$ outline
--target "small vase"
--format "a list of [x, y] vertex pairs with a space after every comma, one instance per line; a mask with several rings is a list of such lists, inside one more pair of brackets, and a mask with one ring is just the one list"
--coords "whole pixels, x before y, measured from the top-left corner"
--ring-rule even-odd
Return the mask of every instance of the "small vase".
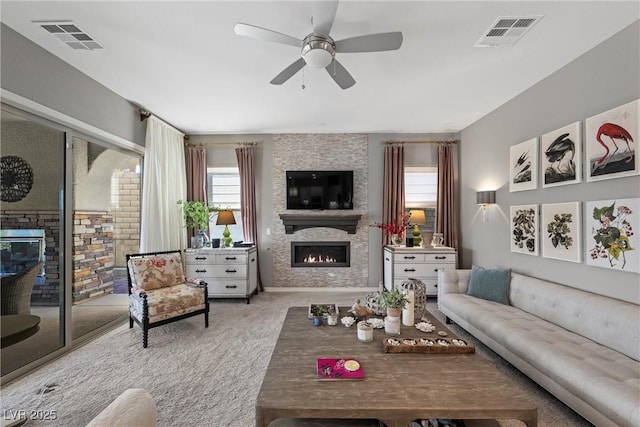
[[391, 241], [393, 246], [399, 246], [401, 245], [403, 241], [403, 237], [401, 235], [393, 234], [391, 237]]
[[312, 321], [313, 326], [317, 327], [322, 326], [323, 321], [323, 317], [321, 316], [313, 316]]

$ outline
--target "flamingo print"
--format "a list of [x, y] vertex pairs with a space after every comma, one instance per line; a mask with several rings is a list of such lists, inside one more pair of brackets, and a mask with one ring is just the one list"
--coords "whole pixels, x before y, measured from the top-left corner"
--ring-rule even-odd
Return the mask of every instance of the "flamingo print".
[[[594, 168], [608, 158], [609, 160], [600, 166], [599, 169], [604, 168], [611, 158], [619, 149], [619, 148], [615, 140], [617, 139], [625, 141], [629, 152], [629, 156], [625, 163], [631, 162], [634, 156], [629, 144], [629, 141], [634, 142], [632, 137], [628, 131], [621, 126], [611, 123], [605, 123], [599, 127], [596, 137], [596, 140], [606, 149], [605, 155], [594, 164]], [[611, 155], [609, 147], [603, 142], [601, 138], [603, 135], [608, 136], [615, 147], [615, 149]]]

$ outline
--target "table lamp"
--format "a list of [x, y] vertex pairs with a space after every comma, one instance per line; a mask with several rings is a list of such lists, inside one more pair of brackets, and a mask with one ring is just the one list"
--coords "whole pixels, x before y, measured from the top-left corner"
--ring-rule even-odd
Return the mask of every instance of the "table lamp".
[[227, 247], [231, 246], [232, 239], [230, 236], [230, 231], [228, 225], [236, 224], [235, 218], [232, 210], [219, 210], [217, 218], [216, 225], [225, 225], [225, 228], [223, 232], [223, 236], [224, 246]]
[[414, 246], [420, 246], [421, 240], [421, 233], [419, 225], [426, 225], [426, 217], [425, 213], [423, 209], [417, 209], [413, 210], [410, 210], [410, 216], [409, 218], [410, 222], [414, 224], [413, 231], [412, 230], [413, 236]]

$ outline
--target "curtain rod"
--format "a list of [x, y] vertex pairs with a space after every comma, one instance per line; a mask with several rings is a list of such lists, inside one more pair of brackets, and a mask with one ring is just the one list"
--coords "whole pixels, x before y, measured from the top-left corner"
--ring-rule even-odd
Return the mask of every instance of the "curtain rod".
[[185, 145], [193, 147], [198, 147], [221, 146], [227, 146], [232, 145], [244, 147], [251, 147], [259, 145], [257, 142], [216, 142], [194, 143], [189, 143], [185, 142]]
[[[140, 108], [139, 111], [140, 117], [140, 121], [144, 121], [149, 118], [152, 114], [152, 113], [146, 110]], [[156, 116], [156, 118], [160, 119], [162, 121], [180, 132], [184, 134], [184, 140], [188, 140], [189, 139], [189, 135], [188, 135], [174, 127], [164, 120]]]
[[436, 144], [445, 145], [452, 144], [456, 144], [460, 141], [454, 140], [450, 140], [452, 141], [384, 141], [383, 140], [382, 145], [394, 145], [415, 144]]

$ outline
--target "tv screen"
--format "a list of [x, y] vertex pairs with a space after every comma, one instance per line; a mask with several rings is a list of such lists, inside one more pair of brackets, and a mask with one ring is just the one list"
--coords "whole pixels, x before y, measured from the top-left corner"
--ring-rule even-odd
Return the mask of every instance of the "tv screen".
[[329, 209], [353, 209], [353, 171], [286, 171], [287, 191], [287, 209], [314, 209], [318, 210]]

